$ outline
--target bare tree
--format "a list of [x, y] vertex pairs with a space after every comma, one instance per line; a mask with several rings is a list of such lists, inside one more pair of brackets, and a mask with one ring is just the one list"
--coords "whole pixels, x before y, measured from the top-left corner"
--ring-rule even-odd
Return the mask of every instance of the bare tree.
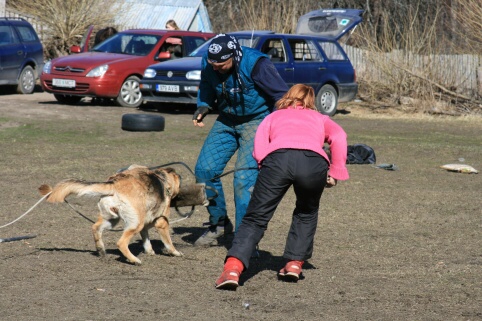
[[306, 0], [302, 1], [294, 0], [226, 0], [222, 1], [214, 0], [204, 0], [206, 6], [210, 14], [214, 32], [228, 32], [238, 30], [272, 30], [277, 32], [286, 33], [295, 32], [297, 21], [300, 16], [313, 10], [317, 10], [323, 8], [332, 8], [333, 1], [326, 1]]
[[[360, 93], [365, 100], [390, 102], [395, 106], [400, 106], [402, 101], [413, 99], [424, 101], [426, 105], [455, 110], [462, 107], [469, 111], [481, 102], [477, 100], [477, 94], [466, 91], [462, 84], [467, 81], [469, 72], [458, 73], [460, 63], [465, 63], [472, 66], [472, 60], [465, 56], [462, 60], [446, 60], [447, 53], [467, 52], [467, 46], [458, 46], [459, 42], [456, 38], [468, 39], [477, 34], [468, 27], [454, 22], [445, 3], [440, 3], [435, 7], [427, 8], [425, 3], [418, 1], [417, 6], [413, 5], [407, 8], [405, 15], [397, 18], [398, 23], [391, 25], [385, 22], [395, 19], [391, 12], [381, 12], [377, 21], [374, 25], [362, 24], [357, 36], [364, 41], [364, 47], [367, 51], [367, 69], [371, 70], [359, 78], [360, 84]], [[472, 36], [464, 36], [454, 37], [452, 31], [455, 24], [457, 32], [463, 30]], [[474, 23], [479, 23], [478, 31], [481, 25], [479, 20], [475, 19]]]
[[457, 39], [459, 44], [458, 48], [466, 48], [465, 53], [470, 52], [468, 53], [480, 54], [482, 51], [482, 5], [479, 0], [451, 0], [448, 5], [454, 21], [451, 26], [454, 34], [458, 35]]
[[44, 46], [47, 58], [51, 58], [68, 54], [71, 45], [78, 44], [86, 30], [91, 25], [115, 25], [115, 16], [121, 13], [121, 6], [117, 0], [77, 0], [73, 1], [57, 0], [7, 0], [7, 6], [17, 11], [28, 15], [35, 16], [44, 27], [45, 35]]
[[286, 33], [294, 32], [296, 27], [297, 19], [302, 11], [309, 11], [310, 1], [305, 1], [301, 3], [295, 0], [286, 0], [282, 1], [278, 0], [273, 1], [267, 0], [241, 0], [240, 3], [243, 9], [236, 13], [234, 11], [230, 11], [230, 20], [233, 21], [233, 26], [237, 29], [256, 30], [272, 30], [277, 32]]

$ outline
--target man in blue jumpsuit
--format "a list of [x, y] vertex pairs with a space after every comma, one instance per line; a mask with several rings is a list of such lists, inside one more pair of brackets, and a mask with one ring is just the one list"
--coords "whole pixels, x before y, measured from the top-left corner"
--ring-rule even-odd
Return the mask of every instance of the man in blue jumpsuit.
[[235, 37], [223, 34], [219, 34], [211, 40], [207, 54], [203, 57], [201, 79], [196, 110], [193, 117], [194, 126], [204, 127], [203, 119], [216, 104], [219, 115], [204, 142], [195, 167], [195, 172], [198, 182], [202, 182], [218, 191], [218, 196], [212, 200], [207, 208], [210, 215], [208, 228], [202, 236], [196, 240], [195, 246], [207, 246], [216, 245], [218, 238], [233, 231], [233, 226], [228, 217], [225, 198], [221, 180], [215, 177], [222, 174], [231, 157], [237, 152], [234, 176], [234, 192], [236, 229], [240, 224], [250, 200], [250, 195], [258, 174], [258, 166], [252, 155], [255, 132], [260, 122], [273, 110], [275, 102], [289, 89], [266, 54], [248, 47], [241, 47]]

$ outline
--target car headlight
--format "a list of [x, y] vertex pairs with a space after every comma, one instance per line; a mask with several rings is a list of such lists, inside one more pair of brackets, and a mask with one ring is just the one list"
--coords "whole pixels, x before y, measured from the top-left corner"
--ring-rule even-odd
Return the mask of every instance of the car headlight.
[[107, 65], [102, 65], [95, 68], [90, 71], [86, 76], [87, 77], [99, 77], [103, 76], [106, 72], [108, 70], [109, 66], [106, 64]]
[[201, 80], [201, 70], [193, 70], [195, 71], [190, 71], [186, 73], [186, 78], [190, 80]]
[[143, 78], [154, 78], [156, 75], [156, 70], [149, 68], [147, 68], [144, 73]]
[[51, 61], [49, 61], [45, 63], [42, 70], [42, 73], [49, 74], [50, 74], [51, 71], [51, 67], [52, 65]]

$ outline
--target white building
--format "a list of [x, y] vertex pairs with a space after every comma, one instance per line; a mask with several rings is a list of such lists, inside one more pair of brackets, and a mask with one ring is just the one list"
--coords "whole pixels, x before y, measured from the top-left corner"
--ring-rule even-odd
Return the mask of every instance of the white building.
[[175, 20], [180, 29], [194, 31], [212, 32], [212, 27], [207, 10], [202, 0], [124, 0], [122, 11], [126, 14], [119, 18], [116, 24], [121, 25], [126, 29], [135, 28], [160, 29], [164, 29], [167, 21], [171, 19]]

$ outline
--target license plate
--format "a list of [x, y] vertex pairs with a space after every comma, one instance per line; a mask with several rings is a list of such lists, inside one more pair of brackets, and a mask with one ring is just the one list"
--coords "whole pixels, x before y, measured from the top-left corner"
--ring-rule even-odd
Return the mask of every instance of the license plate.
[[75, 80], [61, 79], [55, 79], [54, 77], [52, 84], [54, 85], [52, 86], [60, 87], [71, 88], [75, 88], [76, 84]]
[[156, 88], [157, 91], [162, 92], [172, 92], [179, 93], [179, 86], [177, 85], [157, 85]]

